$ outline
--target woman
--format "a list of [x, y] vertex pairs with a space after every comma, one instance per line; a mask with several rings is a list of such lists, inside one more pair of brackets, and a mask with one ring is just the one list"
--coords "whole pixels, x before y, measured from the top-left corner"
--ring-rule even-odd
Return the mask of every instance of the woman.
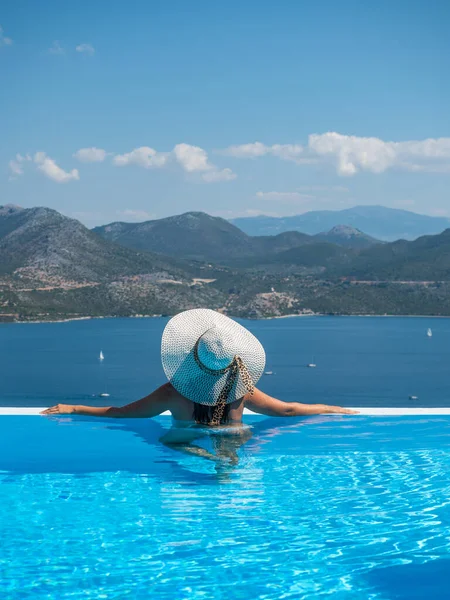
[[215, 311], [207, 309], [193, 309], [178, 314], [168, 322], [163, 333], [161, 351], [162, 363], [168, 382], [144, 398], [122, 407], [95, 407], [59, 404], [43, 411], [44, 415], [71, 414], [118, 418], [151, 418], [169, 410], [176, 423], [181, 426], [200, 425], [215, 427], [232, 423], [241, 423], [244, 407], [264, 415], [285, 417], [324, 414], [356, 414], [356, 411], [339, 407], [319, 404], [310, 405], [293, 402], [284, 402], [269, 396], [254, 387], [263, 373], [265, 362], [265, 353], [261, 344], [253, 334], [233, 320]]

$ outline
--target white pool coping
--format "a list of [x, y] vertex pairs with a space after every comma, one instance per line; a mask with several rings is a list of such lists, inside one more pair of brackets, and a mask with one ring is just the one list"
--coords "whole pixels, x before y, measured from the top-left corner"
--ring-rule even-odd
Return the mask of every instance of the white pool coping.
[[[436, 407], [416, 408], [412, 407], [398, 408], [368, 407], [350, 407], [354, 410], [359, 411], [360, 415], [377, 416], [404, 416], [427, 415], [450, 415], [450, 407]], [[37, 415], [47, 407], [0, 407], [0, 416], [4, 416], [8, 415], [13, 416], [24, 416]], [[245, 408], [244, 414], [256, 414]], [[162, 415], [167, 416], [171, 414], [167, 411]]]

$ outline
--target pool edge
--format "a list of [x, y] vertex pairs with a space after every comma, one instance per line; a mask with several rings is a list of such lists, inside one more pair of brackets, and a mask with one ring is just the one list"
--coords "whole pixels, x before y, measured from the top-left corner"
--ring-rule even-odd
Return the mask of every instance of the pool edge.
[[[397, 416], [434, 415], [450, 415], [450, 407], [434, 407], [420, 408], [406, 407], [402, 408], [380, 407], [351, 407], [352, 410], [359, 411], [359, 414], [366, 416]], [[0, 416], [37, 416], [47, 407], [0, 407]], [[252, 411], [245, 409], [243, 414], [256, 414]], [[165, 411], [161, 416], [169, 416], [171, 412]]]

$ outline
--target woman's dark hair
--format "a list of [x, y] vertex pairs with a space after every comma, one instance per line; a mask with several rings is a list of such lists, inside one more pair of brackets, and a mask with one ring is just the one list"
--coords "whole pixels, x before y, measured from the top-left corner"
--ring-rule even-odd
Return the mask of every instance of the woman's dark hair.
[[[194, 419], [198, 424], [209, 425], [213, 425], [213, 413], [216, 406], [203, 405], [198, 403], [194, 403]], [[220, 424], [224, 424], [228, 423], [229, 419], [230, 404], [226, 404], [224, 408], [222, 416], [220, 420]]]

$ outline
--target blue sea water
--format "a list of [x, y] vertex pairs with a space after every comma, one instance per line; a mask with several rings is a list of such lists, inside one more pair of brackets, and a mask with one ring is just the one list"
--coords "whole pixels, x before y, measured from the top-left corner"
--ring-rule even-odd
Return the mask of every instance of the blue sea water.
[[[331, 598], [338, 600], [444, 600], [450, 596], [448, 573], [450, 562], [450, 416], [395, 417], [335, 416], [283, 419], [245, 415], [246, 428], [238, 435], [200, 435], [193, 443], [211, 458], [186, 453], [164, 444], [172, 423], [169, 417], [146, 420], [113, 420], [78, 417], [0, 416], [0, 599], [98, 599], [258, 599], [262, 600]], [[372, 406], [410, 406], [409, 394], [420, 396], [414, 406], [449, 406], [450, 319], [299, 318], [245, 323], [264, 343], [268, 357], [267, 369], [276, 374], [262, 379], [261, 388], [284, 399]], [[165, 319], [107, 319], [50, 324], [0, 325], [1, 405], [6, 406], [43, 406], [57, 402], [101, 402], [93, 396], [106, 387], [112, 396], [105, 401], [121, 404], [138, 398], [163, 381], [159, 357], [159, 342]], [[106, 358], [101, 366], [97, 360], [101, 348]], [[304, 367], [314, 357], [317, 369]], [[433, 328], [433, 338], [426, 338], [426, 327]]]
[[[262, 341], [267, 353], [267, 370], [273, 371], [275, 375], [263, 377], [259, 386], [270, 394], [289, 401], [333, 403], [348, 406], [450, 406], [450, 319], [409, 318], [319, 317], [301, 317], [260, 321], [241, 321]], [[42, 324], [0, 324], [0, 406], [43, 406], [60, 402], [87, 402], [123, 404], [143, 396], [164, 381], [159, 354], [161, 334], [167, 319], [103, 319]], [[92, 397], [106, 389], [112, 395], [106, 401]], [[97, 358], [101, 349], [106, 356], [101, 366]], [[434, 331], [432, 339], [425, 336], [428, 326]], [[305, 368], [313, 360], [317, 365], [316, 369]], [[418, 396], [412, 405], [409, 395]]]

